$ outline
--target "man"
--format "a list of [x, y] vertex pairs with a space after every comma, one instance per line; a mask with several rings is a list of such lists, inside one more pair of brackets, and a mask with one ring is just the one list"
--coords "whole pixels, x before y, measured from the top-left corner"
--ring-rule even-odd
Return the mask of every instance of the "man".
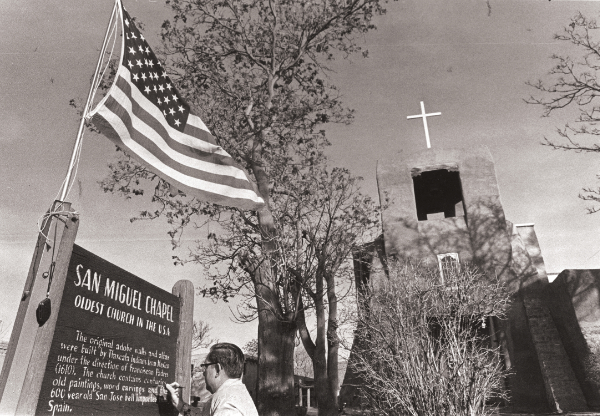
[[[219, 343], [212, 346], [202, 366], [207, 390], [213, 394], [209, 403], [208, 416], [258, 416], [258, 412], [246, 387], [241, 380], [244, 367], [244, 355], [240, 348], [233, 344], [227, 343]], [[202, 409], [189, 406], [179, 397], [179, 383], [165, 384], [172, 403], [181, 415], [202, 415]]]

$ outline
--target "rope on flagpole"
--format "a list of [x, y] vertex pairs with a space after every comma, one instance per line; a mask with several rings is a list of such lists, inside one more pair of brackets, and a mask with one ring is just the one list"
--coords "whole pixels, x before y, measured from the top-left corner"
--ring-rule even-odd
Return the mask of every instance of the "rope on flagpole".
[[107, 60], [106, 65], [102, 65], [104, 62], [104, 55], [102, 58], [102, 62], [101, 66], [104, 66], [104, 68], [101, 75], [97, 78], [95, 87], [93, 85], [93, 92], [88, 108], [85, 109], [85, 114], [89, 113], [96, 94], [100, 84], [105, 75], [106, 71], [110, 65], [110, 60], [114, 52], [114, 49], [116, 42], [117, 37], [115, 33], [117, 27], [117, 23], [112, 26], [112, 30], [108, 38], [113, 38], [113, 43], [111, 47], [111, 51], [109, 55]]
[[118, 8], [117, 7], [120, 0], [115, 0], [115, 2], [107, 28], [94, 74], [88, 95], [88, 97], [83, 112], [71, 158], [65, 179], [62, 184], [60, 194], [58, 200], [64, 202], [70, 188], [71, 182], [73, 175], [74, 166], [80, 152], [82, 138], [85, 126], [85, 119], [90, 106], [91, 100], [94, 95], [94, 87], [97, 86], [97, 81], [100, 71], [104, 53], [105, 53], [109, 37]]
[[39, 233], [43, 236], [46, 241], [47, 245], [51, 246], [50, 238], [45, 234], [43, 232], [44, 227], [45, 229], [47, 223], [51, 218], [56, 217], [64, 222], [71, 214], [78, 214], [77, 211], [67, 211], [62, 209], [63, 206], [61, 202], [53, 209], [41, 216], [38, 220], [38, 227]]
[[[62, 220], [62, 217], [66, 217], [73, 212], [63, 210], [63, 202], [70, 191], [74, 183], [72, 180], [76, 175], [81, 154], [82, 140], [84, 134], [85, 120], [86, 116], [89, 111], [100, 81], [104, 75], [110, 62], [110, 57], [103, 69], [101, 77], [97, 77], [103, 65], [108, 40], [112, 37], [116, 30], [115, 17], [115, 13], [117, 13], [119, 1], [115, 0], [115, 2], [107, 28], [91, 85], [86, 104], [83, 110], [80, 124], [77, 136], [66, 177], [63, 181], [56, 200], [62, 203], [55, 205], [49, 212], [47, 212], [38, 219], [38, 231], [46, 239], [46, 244], [50, 244], [49, 237], [42, 232], [47, 223], [52, 217], [56, 217]], [[111, 57], [114, 50], [114, 46], [116, 42], [116, 36], [114, 36], [113, 45], [111, 49]]]
[[[89, 112], [99, 86], [110, 64], [110, 60], [113, 54], [116, 41], [116, 36], [113, 36], [116, 30], [116, 24], [108, 26], [112, 26], [112, 30], [107, 39], [113, 38], [112, 48], [105, 65], [104, 62], [104, 57], [105, 53], [102, 54], [102, 60], [100, 66], [104, 68], [101, 75], [96, 80], [95, 85], [92, 83], [92, 96], [88, 103], [88, 107], [83, 109], [82, 117], [86, 117], [85, 115]], [[77, 175], [83, 141], [83, 137], [85, 134], [85, 130], [84, 130], [79, 141], [76, 152], [77, 152], [74, 163], [74, 172], [66, 193], [65, 198], [70, 192], [75, 183], [75, 179]]]

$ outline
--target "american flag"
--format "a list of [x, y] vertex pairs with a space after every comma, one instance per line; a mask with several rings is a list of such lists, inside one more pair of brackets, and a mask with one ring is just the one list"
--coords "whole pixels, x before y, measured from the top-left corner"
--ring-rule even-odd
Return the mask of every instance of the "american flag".
[[190, 108], [178, 92], [166, 72], [164, 67], [155, 55], [127, 12], [119, 2], [122, 30], [121, 61], [113, 84], [104, 98], [88, 116], [99, 130], [121, 148], [174, 187], [200, 199], [217, 204], [251, 210], [258, 210], [264, 203], [247, 174], [216, 141], [200, 118], [190, 112]]

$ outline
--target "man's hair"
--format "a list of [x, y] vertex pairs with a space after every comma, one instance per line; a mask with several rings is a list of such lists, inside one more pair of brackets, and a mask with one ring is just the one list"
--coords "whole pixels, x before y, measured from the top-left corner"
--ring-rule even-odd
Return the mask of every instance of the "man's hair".
[[221, 364], [229, 378], [239, 378], [242, 376], [244, 367], [244, 355], [241, 349], [236, 345], [229, 343], [217, 343], [211, 347], [207, 357], [207, 362], [212, 362]]

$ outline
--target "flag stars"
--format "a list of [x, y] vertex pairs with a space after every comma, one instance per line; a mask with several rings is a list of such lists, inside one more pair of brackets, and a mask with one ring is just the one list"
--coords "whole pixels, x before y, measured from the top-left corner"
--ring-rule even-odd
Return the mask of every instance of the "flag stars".
[[131, 81], [139, 90], [158, 110], [162, 112], [167, 122], [172, 128], [180, 130], [184, 127], [190, 110], [184, 103], [167, 73], [166, 68], [163, 64], [155, 55], [144, 37], [137, 29], [133, 21], [128, 16], [124, 23], [128, 28], [123, 32], [126, 38], [125, 49], [128, 55], [123, 58], [121, 65], [130, 70]]
[[[194, 117], [189, 106], [186, 102], [186, 96], [182, 96], [166, 71], [166, 65], [159, 60], [136, 26], [135, 21], [124, 10], [121, 22], [124, 27], [121, 47], [124, 51], [123, 55], [117, 63], [122, 74], [130, 73], [128, 81], [130, 88], [126, 88], [116, 80], [107, 95], [116, 101], [114, 104], [111, 100], [101, 102], [101, 107], [112, 113], [109, 121], [113, 124], [113, 119], [127, 129], [135, 128], [138, 135], [147, 137], [138, 147], [145, 147], [145, 142], [152, 145], [149, 139], [155, 136], [153, 129], [160, 127], [166, 128], [166, 133], [171, 133], [191, 142], [200, 138], [195, 133], [200, 134], [203, 139], [205, 134], [196, 129], [187, 129], [186, 124], [190, 117]], [[144, 114], [141, 119], [137, 119], [133, 112], [144, 107]], [[178, 150], [176, 149], [168, 154], [173, 159]], [[190, 156], [204, 161], [202, 154]], [[122, 140], [128, 135], [125, 129], [120, 129], [123, 133]], [[109, 137], [113, 137], [114, 129], [107, 132]], [[181, 174], [189, 174], [186, 170]], [[258, 205], [254, 201], [252, 206]], [[246, 188], [240, 185], [240, 189]]]

